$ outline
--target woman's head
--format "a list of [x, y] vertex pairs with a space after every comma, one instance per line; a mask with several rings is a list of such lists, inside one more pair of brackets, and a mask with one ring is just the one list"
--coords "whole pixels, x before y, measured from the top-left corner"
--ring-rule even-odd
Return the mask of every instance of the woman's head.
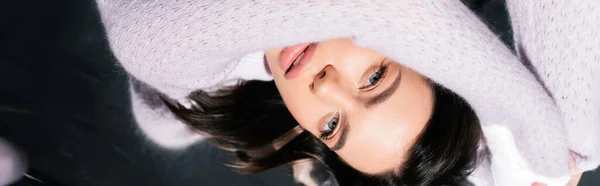
[[[371, 50], [353, 45], [349, 39], [335, 39], [312, 44], [302, 44], [280, 49], [266, 51], [266, 57], [278, 89], [288, 109], [302, 127], [318, 137], [347, 163], [361, 172], [374, 175], [392, 170], [406, 161], [406, 154], [430, 119], [433, 108], [433, 91], [427, 80], [414, 71], [399, 64]], [[300, 62], [295, 65], [289, 65], [296, 60]]]
[[[304, 159], [316, 159], [324, 162], [331, 168], [341, 185], [386, 185], [455, 184], [462, 181], [474, 167], [481, 130], [476, 116], [467, 103], [456, 94], [428, 80], [417, 73], [370, 50], [354, 46], [348, 39], [338, 39], [319, 43], [315, 51], [304, 54], [313, 61], [308, 65], [304, 61], [297, 66], [307, 65], [303, 71], [294, 69], [286, 74], [285, 63], [279, 66], [280, 59], [289, 54], [289, 49], [304, 49], [301, 47], [291, 47], [285, 50], [278, 49], [265, 52], [276, 83], [271, 82], [249, 81], [214, 93], [196, 92], [189, 97], [199, 105], [194, 109], [187, 109], [179, 105], [167, 103], [179, 118], [200, 132], [210, 135], [218, 146], [236, 151], [241, 163], [239, 167], [248, 172], [256, 172]], [[338, 145], [340, 138], [346, 138], [344, 145]]]

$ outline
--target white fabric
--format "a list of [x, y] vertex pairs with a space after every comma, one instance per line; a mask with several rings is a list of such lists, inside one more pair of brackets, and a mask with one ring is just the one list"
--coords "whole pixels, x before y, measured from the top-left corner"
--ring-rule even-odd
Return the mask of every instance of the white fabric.
[[555, 178], [569, 175], [567, 152], [571, 149], [584, 156], [577, 164], [587, 171], [600, 165], [600, 79], [597, 73], [600, 69], [599, 28], [600, 11], [599, 2], [592, 0], [568, 1], [506, 0], [515, 32], [518, 54], [522, 58], [527, 56], [554, 98], [547, 95], [542, 85], [507, 47], [467, 8], [457, 0], [329, 1], [187, 1], [165, 0], [97, 0], [112, 50], [128, 72], [174, 99], [184, 98], [191, 91], [213, 87], [224, 82], [239, 65], [241, 57], [249, 53], [305, 42], [317, 41], [339, 37], [351, 37], [356, 44], [373, 49], [413, 69], [452, 90], [466, 99], [475, 110], [483, 125], [499, 124], [511, 133], [518, 153], [532, 173]]

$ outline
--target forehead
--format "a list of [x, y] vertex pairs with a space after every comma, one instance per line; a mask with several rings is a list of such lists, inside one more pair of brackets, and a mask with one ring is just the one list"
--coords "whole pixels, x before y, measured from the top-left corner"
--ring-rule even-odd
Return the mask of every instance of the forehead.
[[425, 87], [416, 90], [420, 85], [411, 85], [411, 82], [403, 82], [395, 94], [387, 101], [370, 109], [355, 113], [349, 113], [348, 118], [351, 123], [352, 129], [348, 137], [345, 147], [336, 153], [349, 164], [360, 171], [374, 174], [388, 171], [395, 167], [399, 166], [404, 160], [406, 152], [412, 145], [426, 124], [430, 116], [431, 106], [426, 99], [431, 99], [430, 95]]

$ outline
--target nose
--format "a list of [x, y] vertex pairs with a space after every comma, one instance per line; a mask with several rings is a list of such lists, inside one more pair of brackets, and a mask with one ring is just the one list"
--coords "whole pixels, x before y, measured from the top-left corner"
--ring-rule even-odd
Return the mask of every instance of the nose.
[[352, 89], [349, 83], [347, 83], [333, 65], [327, 65], [318, 73], [313, 77], [313, 82], [310, 86], [311, 92], [319, 99], [331, 104], [335, 104], [338, 106], [349, 108], [356, 104], [355, 103], [352, 92]]

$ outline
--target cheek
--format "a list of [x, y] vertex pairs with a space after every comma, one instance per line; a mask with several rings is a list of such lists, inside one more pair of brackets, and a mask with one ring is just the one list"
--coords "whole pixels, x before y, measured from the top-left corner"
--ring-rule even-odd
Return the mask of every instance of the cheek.
[[279, 54], [280, 54], [282, 49], [272, 49], [264, 52], [265, 53], [265, 57], [267, 61], [267, 63], [271, 72], [275, 79], [276, 78], [281, 77], [282, 73], [279, 66]]
[[[293, 87], [287, 87], [281, 85], [280, 93], [284, 101], [287, 108], [294, 118], [303, 128], [308, 130], [314, 134], [318, 128], [317, 123], [319, 117], [320, 119], [321, 108], [323, 108], [318, 106], [318, 102], [315, 101], [313, 97], [309, 96], [309, 94], [305, 93], [298, 89]], [[277, 87], [280, 88], [280, 86]]]

